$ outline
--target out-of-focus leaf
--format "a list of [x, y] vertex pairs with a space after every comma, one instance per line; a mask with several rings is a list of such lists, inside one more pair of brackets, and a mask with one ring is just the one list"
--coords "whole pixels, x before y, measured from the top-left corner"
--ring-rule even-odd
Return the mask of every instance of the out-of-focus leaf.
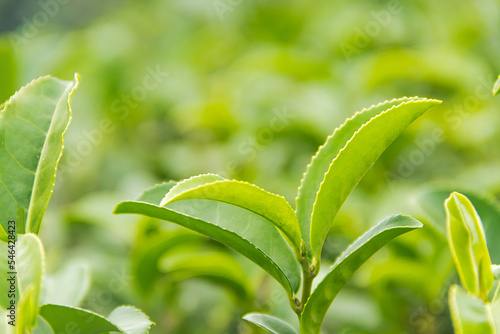
[[42, 317], [38, 316], [37, 326], [34, 328], [33, 333], [34, 334], [55, 334], [50, 326]]
[[0, 241], [5, 242], [9, 241], [8, 240], [8, 236], [6, 232], [3, 227], [3, 226], [0, 225]]
[[8, 221], [16, 219], [18, 207], [23, 210], [26, 221], [17, 221], [18, 233], [30, 232], [38, 234], [42, 218], [51, 196], [55, 179], [55, 173], [63, 148], [63, 139], [71, 117], [71, 112], [69, 106], [70, 99], [77, 85], [77, 78], [73, 81], [64, 81], [46, 76], [33, 81], [22, 88], [4, 104], [0, 113], [0, 180], [0, 200], [2, 207], [0, 214], [0, 222], [5, 229]]
[[394, 105], [371, 119], [359, 128], [346, 143], [331, 163], [318, 190], [312, 213], [310, 230], [312, 251], [315, 258], [319, 260], [323, 244], [333, 221], [340, 208], [351, 192], [367, 171], [394, 140], [416, 119], [432, 107], [442, 102], [439, 101], [422, 98], [416, 98], [409, 101], [404, 101], [398, 105]]
[[53, 275], [47, 275], [44, 277], [41, 300], [41, 304], [54, 304], [70, 306], [80, 306], [80, 305], [90, 289], [90, 268], [85, 263], [75, 262], [67, 265]]
[[[295, 259], [293, 251], [275, 227], [265, 219], [247, 210], [223, 203], [205, 200], [187, 200], [182, 202], [170, 203], [168, 208], [149, 203], [130, 201], [121, 202], [115, 209], [115, 214], [127, 213], [138, 214], [170, 221], [203, 234], [232, 248], [244, 255], [268, 272], [284, 287], [290, 297], [299, 289], [301, 276], [299, 265]], [[154, 193], [153, 189], [148, 193]]]
[[500, 76], [499, 74], [498, 78], [494, 84], [493, 89], [493, 95], [495, 96], [499, 94], [500, 92]]
[[263, 314], [257, 313], [249, 313], [244, 316], [243, 319], [252, 323], [256, 325], [261, 328], [265, 329], [269, 332], [275, 334], [298, 334], [297, 330], [294, 329], [291, 325], [287, 323], [282, 320], [270, 315]]
[[[9, 334], [16, 334], [16, 327], [9, 325], [8, 322], [12, 320], [7, 316], [10, 314], [7, 310], [4, 310], [1, 306], [0, 308], [0, 318], [3, 320], [0, 320], [0, 333]], [[42, 334], [46, 334], [44, 333], [39, 333]], [[49, 334], [53, 334], [51, 333], [46, 333]], [[16, 324], [17, 326], [17, 322], [16, 320]]]
[[17, 247], [17, 275], [19, 303], [18, 311], [19, 321], [18, 326], [29, 331], [36, 325], [39, 301], [42, 287], [42, 280], [44, 269], [44, 253], [42, 244], [36, 235], [31, 234], [20, 235]]
[[[493, 263], [500, 263], [500, 243], [496, 242], [500, 237], [500, 206], [492, 200], [468, 191], [459, 191], [463, 194], [470, 200], [481, 218], [486, 236], [486, 240], [490, 256]], [[426, 221], [445, 238], [447, 238], [446, 217], [446, 212], [443, 203], [453, 191], [452, 189], [431, 189], [423, 192], [418, 199], [419, 204], [427, 216]]]
[[463, 289], [457, 285], [453, 285], [450, 289], [449, 298], [450, 309], [455, 333], [460, 334], [466, 334], [470, 333], [479, 334], [495, 334], [500, 332], [500, 304], [498, 301], [494, 304], [486, 303], [477, 297], [468, 293]]
[[329, 307], [339, 292], [353, 275], [362, 265], [366, 261], [389, 241], [402, 234], [423, 226], [420, 222], [410, 217], [401, 215], [396, 215], [383, 220], [364, 234], [346, 249], [335, 262], [330, 271], [323, 279], [312, 293], [302, 312], [300, 325], [301, 327], [301, 333], [310, 334], [318, 334], [323, 320]]
[[133, 307], [129, 306], [120, 306], [113, 310], [108, 317], [108, 320], [116, 325], [121, 329], [123, 333], [128, 334], [145, 334], [149, 333], [150, 327], [154, 324], [144, 313], [137, 309]]
[[447, 222], [448, 240], [451, 252], [455, 262], [462, 284], [470, 293], [486, 300], [487, 296], [493, 285], [493, 275], [491, 269], [491, 262], [486, 244], [482, 223], [480, 218], [471, 202], [464, 195], [454, 192], [445, 202], [447, 217]]
[[141, 293], [148, 295], [154, 290], [155, 282], [161, 275], [161, 273], [158, 269], [158, 263], [161, 257], [167, 252], [179, 246], [183, 246], [187, 244], [191, 244], [199, 241], [202, 237], [188, 230], [180, 230], [163, 235], [156, 236], [150, 239], [145, 243], [138, 246], [132, 257], [132, 271], [136, 285]]
[[3, 65], [0, 69], [0, 76], [3, 80], [0, 80], [0, 103], [9, 98], [15, 92], [17, 79], [17, 61], [15, 51], [11, 43], [4, 39], [0, 39], [0, 63]]
[[356, 131], [373, 117], [394, 106], [415, 99], [413, 98], [401, 98], [387, 101], [356, 113], [355, 115], [346, 121], [343, 125], [336, 129], [332, 135], [328, 137], [324, 145], [321, 146], [313, 157], [311, 162], [308, 166], [300, 185], [296, 201], [296, 212], [303, 238], [309, 251], [311, 251], [310, 242], [311, 217], [316, 199], [317, 194], [328, 170], [332, 162], [356, 132]]
[[177, 201], [189, 199], [204, 199], [217, 201], [237, 206], [255, 213], [265, 218], [275, 225], [290, 241], [298, 259], [301, 259], [301, 232], [294, 211], [284, 197], [270, 193], [254, 185], [245, 182], [230, 180], [223, 180], [212, 181], [212, 175], [200, 175], [180, 182], [176, 185], [167, 193], [160, 206]]
[[492, 272], [496, 280], [500, 280], [500, 265], [492, 265]]
[[125, 333], [116, 325], [102, 316], [90, 311], [78, 308], [66, 306], [50, 304], [40, 306], [40, 314], [44, 319], [48, 323], [55, 333], [65, 333], [69, 331], [77, 331], [81, 333], [92, 334], [99, 334], [105, 332], [116, 332]]
[[167, 278], [172, 281], [178, 281], [193, 277], [203, 278], [232, 289], [237, 296], [245, 300], [251, 300], [252, 295], [252, 287], [247, 275], [236, 260], [232, 256], [219, 252], [208, 253], [206, 252], [195, 252], [189, 253], [185, 252], [180, 254], [170, 255], [165, 256], [160, 262], [159, 267], [160, 271], [167, 275]]
[[165, 196], [170, 190], [174, 186], [178, 183], [174, 181], [169, 181], [171, 182], [166, 182], [162, 183], [150, 188], [145, 191], [138, 197], [137, 201], [140, 201], [157, 205], [159, 205]]

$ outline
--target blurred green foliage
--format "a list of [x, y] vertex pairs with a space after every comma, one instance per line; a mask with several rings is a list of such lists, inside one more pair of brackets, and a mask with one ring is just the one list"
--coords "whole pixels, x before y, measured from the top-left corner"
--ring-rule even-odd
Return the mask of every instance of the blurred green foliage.
[[[145, 298], [135, 286], [131, 260], [141, 244], [173, 232], [174, 227], [140, 218], [110, 215], [115, 204], [125, 198], [134, 198], [145, 188], [162, 181], [209, 172], [253, 183], [284, 195], [292, 204], [298, 183], [312, 155], [330, 133], [356, 110], [393, 97], [421, 95], [445, 101], [420, 119], [397, 140], [367, 174], [341, 210], [332, 227], [336, 235], [327, 238], [323, 261], [331, 262], [360, 233], [389, 214], [400, 212], [431, 222], [426, 211], [416, 204], [419, 195], [438, 184], [443, 189], [464, 189], [494, 201], [500, 200], [500, 100], [490, 93], [500, 70], [500, 4], [497, 0], [469, 1], [380, 1], [231, 1], [227, 0], [73, 1], [61, 0], [1, 1], [0, 6], [0, 100], [5, 100], [23, 84], [45, 73], [69, 80], [75, 71], [81, 75], [81, 85], [73, 101], [73, 119], [65, 143], [65, 150], [42, 235], [52, 273], [74, 258], [86, 259], [93, 270], [93, 285], [85, 306], [103, 314], [120, 304], [138, 305], [157, 323], [152, 333], [251, 333], [256, 330], [239, 319], [249, 308], [270, 312], [284, 319], [292, 319], [284, 294], [261, 271], [212, 241], [195, 241], [196, 246], [233, 254], [252, 283], [256, 298], [251, 307], [229, 289], [195, 278], [173, 282], [164, 275], [151, 298]], [[325, 333], [451, 333], [446, 295], [449, 284], [457, 279], [446, 243], [438, 231], [429, 227], [393, 242], [356, 275], [326, 314]]]

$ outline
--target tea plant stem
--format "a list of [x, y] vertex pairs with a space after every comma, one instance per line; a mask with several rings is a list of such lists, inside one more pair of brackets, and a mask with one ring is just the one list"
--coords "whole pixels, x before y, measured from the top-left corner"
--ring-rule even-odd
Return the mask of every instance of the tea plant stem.
[[304, 273], [304, 278], [302, 295], [300, 308], [301, 310], [302, 311], [306, 303], [309, 298], [311, 293], [312, 285], [314, 278], [308, 267], [306, 272], [305, 270]]
[[299, 312], [297, 313], [300, 320], [300, 317], [305, 305], [310, 297], [312, 286], [313, 281], [317, 273], [316, 266], [316, 262], [313, 258], [312, 266], [307, 256], [307, 252], [303, 252], [302, 260], [300, 262], [302, 269], [303, 276], [303, 280], [302, 295], [300, 305], [298, 309]]

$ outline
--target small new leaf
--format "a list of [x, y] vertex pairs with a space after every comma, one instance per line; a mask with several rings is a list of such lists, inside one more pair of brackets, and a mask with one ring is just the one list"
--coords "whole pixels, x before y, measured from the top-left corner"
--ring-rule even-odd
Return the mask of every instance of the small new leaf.
[[301, 333], [306, 334], [318, 334], [327, 311], [336, 296], [358, 269], [374, 254], [387, 243], [391, 240], [400, 235], [423, 226], [420, 222], [410, 217], [401, 215], [395, 215], [380, 222], [364, 234], [346, 249], [335, 262], [330, 271], [319, 284], [313, 292], [305, 306], [301, 318]]
[[466, 334], [470, 333], [479, 334], [496, 334], [500, 332], [500, 302], [490, 303], [485, 302], [479, 298], [469, 293], [457, 285], [454, 285], [450, 288], [449, 297], [450, 310], [454, 329], [456, 334]]
[[161, 203], [161, 206], [177, 201], [191, 199], [201, 199], [217, 201], [237, 206], [255, 213], [265, 218], [278, 228], [283, 235], [288, 239], [296, 254], [296, 256], [300, 261], [301, 247], [301, 233], [297, 219], [293, 210], [287, 201], [281, 196], [270, 193], [252, 184], [244, 182], [231, 180], [225, 180], [214, 175], [201, 175], [180, 182], [169, 191]]
[[491, 267], [491, 262], [486, 242], [483, 226], [480, 218], [471, 202], [464, 195], [454, 192], [450, 196], [445, 202], [447, 221], [447, 234], [449, 246], [462, 284], [468, 292], [486, 301], [488, 293], [491, 289], [493, 284], [493, 275]]

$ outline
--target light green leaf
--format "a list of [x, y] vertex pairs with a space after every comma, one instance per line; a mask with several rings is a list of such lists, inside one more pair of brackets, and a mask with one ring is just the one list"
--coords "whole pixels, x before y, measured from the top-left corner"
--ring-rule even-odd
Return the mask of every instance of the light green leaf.
[[[12, 326], [8, 324], [9, 321], [13, 321], [9, 318], [8, 319], [9, 312], [6, 310], [0, 307], [0, 333], [5, 334], [15, 334], [16, 332], [16, 327]], [[15, 325], [18, 325], [17, 321], [16, 319]], [[44, 333], [39, 333], [42, 334]]]
[[456, 334], [467, 334], [471, 333], [478, 334], [495, 334], [500, 333], [500, 303], [497, 302], [493, 304], [486, 303], [477, 297], [468, 293], [463, 289], [457, 285], [454, 285], [450, 288], [449, 297], [450, 310], [455, 331]]
[[42, 317], [38, 316], [38, 319], [36, 328], [34, 328], [33, 333], [34, 334], [55, 334], [50, 326]]
[[2, 225], [0, 225], [0, 241], [5, 242], [9, 241], [8, 240], [8, 236]]
[[492, 265], [492, 272], [495, 278], [495, 279], [500, 281], [500, 265]]
[[213, 182], [214, 175], [201, 175], [180, 182], [167, 193], [160, 206], [177, 201], [191, 199], [204, 199], [217, 201], [237, 206], [257, 214], [265, 218], [275, 225], [291, 243], [290, 243], [294, 249], [297, 259], [301, 260], [301, 234], [297, 219], [293, 210], [284, 197], [270, 193], [252, 184], [239, 181], [219, 179]]
[[4, 190], [0, 191], [0, 202], [2, 206], [0, 213], [0, 222], [5, 229], [8, 221], [16, 219], [16, 209], [21, 208], [27, 221], [17, 221], [18, 233], [31, 232], [37, 234], [39, 230], [42, 218], [50, 199], [53, 188], [57, 166], [62, 153], [63, 143], [63, 138], [69, 123], [71, 114], [69, 106], [70, 98], [77, 86], [77, 81], [64, 81], [47, 76], [39, 78], [22, 88], [5, 103], [0, 113], [0, 187]]
[[382, 247], [391, 240], [400, 235], [423, 226], [420, 222], [410, 217], [401, 215], [396, 215], [383, 220], [364, 234], [346, 249], [335, 262], [330, 271], [323, 279], [316, 288], [311, 295], [303, 310], [301, 318], [301, 333], [306, 334], [319, 334], [323, 319], [329, 307], [339, 292], [353, 275], [361, 266], [365, 262]]
[[[481, 219], [485, 233], [487, 245], [492, 263], [500, 263], [500, 243], [495, 241], [500, 239], [500, 208], [499, 203], [492, 198], [488, 198], [469, 191], [458, 191], [469, 199], [478, 213]], [[427, 217], [426, 222], [441, 234], [444, 239], [447, 239], [446, 215], [446, 211], [443, 204], [453, 191], [452, 189], [438, 188], [432, 188], [422, 192], [418, 199], [418, 203], [424, 211]]]
[[384, 102], [358, 112], [341, 126], [335, 130], [333, 134], [327, 138], [325, 144], [321, 146], [313, 157], [311, 163], [309, 164], [301, 182], [296, 200], [296, 212], [303, 238], [311, 255], [310, 237], [311, 219], [316, 198], [318, 192], [332, 161], [336, 158], [339, 153], [358, 130], [362, 126], [375, 116], [394, 106], [398, 105], [405, 102], [414, 100], [418, 98], [401, 98]]
[[500, 76], [499, 74], [498, 78], [494, 84], [493, 89], [493, 95], [495, 96], [499, 94], [500, 92]]
[[162, 258], [159, 265], [160, 271], [164, 273], [169, 281], [179, 281], [190, 278], [196, 277], [205, 279], [229, 288], [239, 297], [245, 300], [251, 300], [253, 295], [250, 281], [238, 262], [232, 256], [219, 252], [213, 252], [199, 251], [197, 252], [184, 252], [179, 254], [167, 255]]
[[199, 242], [202, 237], [199, 235], [187, 230], [179, 230], [163, 235], [159, 235], [148, 239], [146, 243], [138, 245], [132, 257], [132, 273], [134, 277], [134, 281], [137, 287], [142, 294], [147, 295], [151, 294], [154, 290], [156, 280], [162, 275], [158, 268], [158, 263], [162, 256], [177, 247]]
[[68, 264], [59, 271], [51, 275], [46, 275], [44, 278], [41, 300], [40, 304], [55, 304], [69, 306], [78, 306], [82, 303], [90, 288], [90, 269], [86, 263], [78, 262], [74, 262]]
[[120, 306], [111, 312], [111, 313], [108, 317], [109, 321], [115, 324], [121, 329], [123, 333], [128, 334], [145, 334], [149, 333], [150, 327], [154, 324], [144, 313], [137, 309], [133, 307], [129, 306]]
[[[234, 249], [254, 262], [273, 276], [285, 289], [291, 298], [300, 286], [301, 273], [299, 265], [295, 258], [293, 251], [275, 227], [265, 219], [247, 210], [223, 203], [205, 200], [186, 200], [179, 202], [168, 204], [168, 208], [149, 203], [134, 201], [128, 201], [118, 204], [115, 210], [116, 214], [125, 213], [138, 214], [170, 221], [205, 235]], [[155, 190], [149, 190], [147, 194], [153, 194]], [[164, 184], [159, 186], [164, 188]]]
[[55, 333], [59, 333], [76, 332], [88, 334], [97, 334], [110, 331], [124, 333], [118, 326], [102, 316], [90, 311], [78, 308], [66, 306], [50, 304], [40, 306], [40, 314], [51, 327]]
[[391, 107], [372, 118], [358, 129], [348, 140], [331, 163], [318, 190], [312, 213], [310, 229], [312, 253], [319, 262], [324, 241], [334, 219], [340, 208], [351, 192], [367, 171], [394, 140], [416, 119], [433, 106], [437, 105], [441, 101], [416, 98]]
[[164, 206], [172, 199], [186, 191], [209, 183], [225, 180], [225, 179], [218, 175], [212, 174], [203, 174], [201, 175], [195, 176], [181, 181], [174, 185], [168, 192], [164, 194], [164, 197], [161, 202], [159, 206]]
[[175, 181], [171, 181], [169, 182], [165, 182], [154, 186], [148, 189], [141, 194], [137, 200], [138, 201], [159, 205], [165, 196], [171, 189], [171, 188], [178, 183]]
[[249, 313], [244, 316], [243, 319], [252, 323], [256, 325], [261, 328], [266, 329], [268, 332], [276, 334], [298, 334], [297, 330], [296, 330], [289, 324], [280, 319], [276, 318], [276, 317], [264, 314], [256, 313]]
[[464, 195], [454, 192], [450, 196], [445, 202], [447, 221], [448, 240], [451, 252], [455, 262], [462, 284], [470, 293], [479, 297], [486, 301], [488, 293], [491, 289], [493, 284], [493, 275], [491, 269], [491, 262], [488, 251], [482, 223], [480, 218], [471, 202]]
[[33, 234], [19, 235], [19, 241], [17, 245], [17, 275], [19, 302], [18, 310], [19, 318], [19, 326], [28, 329], [35, 327], [37, 319], [38, 308], [42, 285], [42, 278], [44, 270], [44, 264], [45, 258], [42, 244], [38, 237]]

